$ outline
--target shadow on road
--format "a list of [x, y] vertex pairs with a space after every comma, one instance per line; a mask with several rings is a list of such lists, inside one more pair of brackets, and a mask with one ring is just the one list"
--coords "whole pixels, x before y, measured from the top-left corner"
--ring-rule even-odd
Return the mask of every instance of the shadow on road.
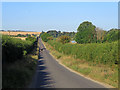
[[38, 60], [37, 69], [34, 77], [32, 82], [30, 86], [30, 88], [52, 88], [53, 87], [53, 83], [55, 83], [51, 80], [53, 80], [51, 77], [49, 71], [48, 73], [48, 69], [45, 64], [46, 64], [45, 61], [44, 56], [43, 58], [43, 53], [46, 49], [42, 43], [41, 44], [40, 42], [42, 41], [38, 42], [40, 43], [40, 47], [39, 48]]
[[53, 86], [51, 85], [55, 82], [53, 82], [51, 76], [50, 78], [50, 74], [47, 70], [47, 67], [45, 65], [45, 61], [43, 57], [39, 55], [39, 58], [36, 72], [35, 76], [31, 85], [30, 88], [52, 88]]
[[[37, 71], [38, 75], [37, 76], [37, 84], [36, 82], [37, 86], [37, 87], [44, 88], [51, 88], [53, 83], [53, 82], [50, 76], [50, 73], [46, 70], [47, 68], [45, 65], [45, 60], [40, 59], [38, 62], [38, 66]], [[42, 56], [41, 58], [43, 58]]]

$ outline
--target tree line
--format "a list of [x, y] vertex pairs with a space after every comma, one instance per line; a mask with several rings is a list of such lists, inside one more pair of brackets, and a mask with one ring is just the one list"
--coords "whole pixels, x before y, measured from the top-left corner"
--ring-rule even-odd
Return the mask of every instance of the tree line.
[[[63, 42], [61, 43], [66, 42], [70, 42], [70, 40], [75, 40], [76, 42], [81, 44], [86, 43], [98, 43], [111, 42], [115, 41], [119, 39], [119, 35], [120, 35], [119, 29], [113, 29], [115, 28], [108, 30], [110, 31], [106, 31], [99, 28], [92, 24], [92, 22], [86, 21], [82, 23], [78, 26], [77, 31], [77, 33], [73, 32], [64, 32], [53, 30], [47, 31], [46, 33], [44, 32], [41, 33], [40, 36], [43, 34], [44, 34], [42, 38], [44, 37], [43, 42], [46, 37], [46, 40], [44, 41], [52, 40], [58, 38], [60, 42], [61, 41]], [[63, 39], [64, 41], [62, 41]]]
[[75, 36], [75, 41], [78, 43], [82, 43], [80, 44], [85, 43], [99, 43], [110, 42], [115, 41], [119, 39], [118, 37], [120, 33], [119, 30], [120, 29], [110, 29], [109, 31], [105, 31], [98, 28], [95, 28], [97, 27], [90, 22], [86, 21], [82, 23], [81, 23], [78, 28], [77, 31], [76, 35]]

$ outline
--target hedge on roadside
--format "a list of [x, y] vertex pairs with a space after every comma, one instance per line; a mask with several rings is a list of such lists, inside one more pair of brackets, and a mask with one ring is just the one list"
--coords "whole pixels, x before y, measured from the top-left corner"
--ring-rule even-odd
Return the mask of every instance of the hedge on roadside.
[[24, 55], [29, 53], [29, 51], [30, 53], [33, 48], [34, 44], [35, 43], [29, 40], [25, 40], [25, 41], [20, 39], [9, 37], [11, 36], [3, 35], [2, 38], [2, 58], [3, 62], [9, 62], [7, 63], [12, 62], [13, 62], [17, 60], [22, 58]]
[[71, 55], [75, 58], [77, 58], [81, 60], [86, 60], [88, 62], [95, 62], [97, 64], [102, 64], [115, 65], [116, 62], [118, 62], [118, 44], [117, 40], [116, 42], [109, 43], [105, 43], [97, 44], [99, 43], [85, 44], [69, 44], [71, 43], [62, 44], [56, 41], [52, 40], [47, 42], [49, 43], [49, 44], [58, 51], [62, 53], [67, 55]]

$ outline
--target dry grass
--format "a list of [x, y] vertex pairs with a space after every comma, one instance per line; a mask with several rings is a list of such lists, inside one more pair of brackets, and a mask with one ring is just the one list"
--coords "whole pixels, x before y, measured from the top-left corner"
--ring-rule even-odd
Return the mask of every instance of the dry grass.
[[112, 86], [118, 88], [118, 72], [117, 68], [113, 69], [112, 69], [109, 67], [101, 64], [97, 65], [96, 65], [93, 63], [89, 63], [84, 60], [76, 59], [74, 57], [65, 55], [61, 53], [60, 53], [57, 51], [47, 43], [44, 42], [44, 44], [47, 48], [47, 49], [51, 51], [51, 53], [55, 58], [68, 67], [80, 73], [85, 76], [93, 79], [104, 83]]
[[22, 40], [26, 40], [27, 37], [12, 37], [14, 38], [18, 38]]
[[24, 35], [29, 34], [36, 34], [40, 35], [41, 32], [13, 32], [4, 31], [0, 32], [1, 33], [5, 35], [16, 35], [20, 34]]

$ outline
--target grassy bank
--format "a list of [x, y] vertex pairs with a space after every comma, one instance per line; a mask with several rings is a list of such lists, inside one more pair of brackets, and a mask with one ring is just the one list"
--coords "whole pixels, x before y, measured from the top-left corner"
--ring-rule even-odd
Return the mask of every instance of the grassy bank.
[[[9, 58], [9, 62], [7, 62], [5, 61], [2, 66], [3, 66], [2, 69], [3, 67], [2, 74], [2, 88], [26, 88], [30, 83], [34, 73], [36, 69], [36, 66], [38, 58], [38, 53], [39, 49], [37, 44], [36, 44], [31, 47], [35, 46], [34, 47], [31, 52], [30, 52], [26, 54], [23, 53], [23, 54], [22, 58], [18, 59], [18, 58], [14, 60], [10, 60]], [[16, 42], [20, 41], [19, 44], [20, 43], [23, 41], [20, 40], [16, 41], [15, 46], [13, 42], [12, 45], [16, 47], [16, 43], [17, 44], [19, 43]], [[11, 55], [15, 55], [13, 56], [11, 57], [13, 57], [17, 54], [9, 54]], [[16, 48], [20, 48], [20, 46], [19, 46]], [[29, 42], [29, 41], [25, 41], [27, 42]], [[5, 44], [8, 45], [8, 44], [9, 43]], [[13, 40], [12, 38], [11, 40]], [[24, 42], [25, 42], [24, 40], [23, 43]], [[21, 50], [23, 50], [22, 48]], [[4, 55], [6, 55], [5, 53]]]
[[[114, 87], [118, 87], [118, 70], [116, 65], [113, 65], [113, 62], [112, 65], [110, 61], [110, 65], [107, 65], [103, 63], [97, 63], [99, 64], [90, 61], [90, 62], [84, 59], [77, 58], [75, 57], [78, 57], [73, 55], [67, 54], [71, 52], [70, 51], [66, 51], [69, 52], [67, 53], [58, 51], [63, 48], [59, 48], [59, 50], [56, 50], [57, 47], [62, 46], [62, 44], [56, 46], [56, 44], [50, 44], [50, 42], [46, 43], [44, 41], [44, 43], [48, 50], [50, 50], [52, 55], [62, 63], [68, 67], [82, 74], [87, 77], [89, 77], [93, 79], [101, 82], [106, 83]], [[74, 46], [75, 48], [78, 49], [78, 47]], [[67, 48], [72, 49], [71, 47], [66, 48], [69, 49]], [[86, 51], [88, 51], [89, 52], [87, 48]], [[65, 47], [64, 50], [66, 50], [66, 49]], [[93, 47], [95, 47], [94, 44]], [[113, 66], [110, 66], [111, 65]]]

